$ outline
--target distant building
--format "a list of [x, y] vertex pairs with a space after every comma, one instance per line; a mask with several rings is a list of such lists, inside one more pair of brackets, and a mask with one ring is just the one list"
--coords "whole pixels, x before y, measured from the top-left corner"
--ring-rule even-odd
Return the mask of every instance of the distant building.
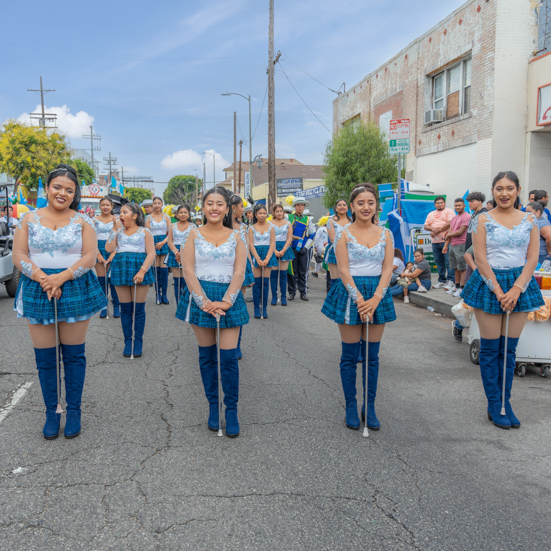
[[551, 0], [533, 1], [505, 0], [470, 0], [335, 100], [333, 106], [333, 132], [337, 134], [342, 126], [361, 120], [372, 120], [383, 129], [388, 129], [390, 119], [408, 118], [411, 122], [411, 151], [406, 157], [406, 179], [432, 188], [435, 192], [447, 195], [449, 204], [468, 189], [489, 193], [493, 177], [501, 170], [514, 170], [520, 178], [525, 199], [528, 189], [545, 189], [551, 191]]
[[92, 161], [90, 153], [86, 149], [73, 149], [73, 158], [80, 160], [85, 163], [93, 169], [95, 174], [98, 174], [100, 170], [99, 163], [98, 159], [94, 158], [94, 167], [92, 167]]

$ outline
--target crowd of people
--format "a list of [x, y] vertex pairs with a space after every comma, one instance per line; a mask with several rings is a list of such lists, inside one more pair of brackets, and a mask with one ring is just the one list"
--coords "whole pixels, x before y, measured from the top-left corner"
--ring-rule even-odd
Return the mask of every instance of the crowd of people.
[[[46, 187], [48, 206], [26, 214], [19, 222], [14, 238], [13, 257], [22, 274], [15, 300], [16, 315], [27, 319], [46, 409], [43, 437], [54, 440], [60, 433], [60, 361], [63, 360], [67, 411], [64, 433], [70, 439], [81, 431], [81, 402], [86, 370], [85, 340], [90, 318], [97, 313], [106, 316], [110, 291], [114, 317], [121, 317], [123, 357], [138, 358], [143, 355], [148, 291], [154, 284], [156, 304], [167, 304], [168, 268], [172, 270], [177, 319], [190, 323], [198, 344], [199, 368], [208, 405], [207, 429], [222, 433], [221, 382], [225, 412], [225, 434], [236, 438], [240, 432], [237, 412], [243, 328], [250, 320], [244, 294], [252, 286], [255, 318], [268, 319], [268, 293], [272, 291], [271, 306], [284, 306], [298, 294], [307, 301], [307, 280], [316, 230], [305, 210], [308, 201], [296, 196], [288, 216], [280, 203], [273, 206], [271, 222], [264, 204], [245, 209], [241, 198], [220, 187], [209, 188], [203, 199], [203, 218], [200, 224], [192, 224], [189, 206], [179, 205], [173, 222], [162, 212], [163, 202], [157, 197], [143, 207], [127, 202], [114, 217], [110, 198], [101, 200], [101, 214], [93, 219], [77, 212], [81, 191], [74, 168], [61, 164], [49, 174]], [[501, 429], [521, 426], [510, 405], [515, 349], [528, 314], [544, 303], [533, 274], [539, 259], [540, 245], [540, 202], [530, 202], [526, 212], [519, 211], [520, 184], [515, 174], [499, 172], [492, 184], [492, 211], [482, 210], [485, 198], [480, 193], [468, 196], [473, 215], [465, 215], [463, 201], [455, 201], [456, 214], [449, 214], [441, 197], [435, 201], [436, 211], [426, 220], [439, 260], [439, 288], [452, 282], [466, 303], [474, 308], [481, 332], [480, 365], [489, 418]], [[422, 249], [414, 251], [415, 262], [406, 264], [388, 229], [378, 224], [378, 195], [372, 183], [355, 185], [348, 201], [341, 198], [327, 224], [325, 246], [323, 237], [314, 248], [328, 267], [328, 291], [320, 311], [337, 325], [341, 341], [340, 375], [346, 405], [345, 425], [356, 431], [364, 421], [365, 431], [381, 429], [375, 409], [379, 372], [379, 351], [386, 324], [397, 319], [392, 296], [431, 289], [431, 271]], [[363, 402], [359, 416], [356, 383], [358, 362], [362, 370]], [[508, 363], [502, 393], [500, 375], [505, 355]], [[510, 329], [506, 346], [503, 332], [506, 315]], [[451, 253], [453, 269], [445, 265]]]

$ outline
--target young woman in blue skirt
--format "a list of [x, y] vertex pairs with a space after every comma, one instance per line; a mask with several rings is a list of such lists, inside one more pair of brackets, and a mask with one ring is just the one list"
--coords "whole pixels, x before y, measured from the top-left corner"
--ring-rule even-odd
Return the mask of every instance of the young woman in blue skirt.
[[[538, 262], [539, 244], [539, 230], [534, 215], [519, 210], [519, 180], [514, 172], [499, 172], [492, 182], [492, 189], [494, 209], [475, 218], [472, 230], [474, 250], [477, 267], [469, 279], [462, 293], [462, 298], [467, 305], [473, 307], [481, 334], [479, 360], [482, 381], [487, 400], [487, 415], [494, 425], [502, 429], [519, 428], [521, 423], [513, 412], [510, 402], [511, 392], [516, 361], [516, 348], [529, 312], [537, 310], [545, 303], [533, 275]], [[505, 397], [505, 414], [501, 416], [504, 360], [506, 356]], [[507, 348], [505, 342], [507, 316], [509, 316]]]
[[339, 232], [352, 222], [348, 214], [349, 206], [345, 199], [339, 199], [335, 205], [334, 210], [334, 214], [327, 222], [327, 232], [329, 241], [324, 260], [328, 267], [328, 290], [330, 289], [331, 285], [339, 279], [339, 275], [334, 245]]
[[[121, 228], [120, 223], [117, 218], [113, 214], [113, 202], [109, 197], [105, 197], [100, 200], [100, 206], [101, 214], [92, 219], [96, 230], [98, 249], [97, 261], [95, 267], [100, 285], [106, 295], [107, 291], [109, 266], [114, 256], [114, 252], [110, 255], [105, 252], [105, 245], [113, 228]], [[114, 285], [110, 284], [110, 289], [113, 306], [113, 315], [116, 319], [120, 317], [120, 307], [117, 293]], [[100, 318], [105, 318], [107, 315], [107, 308], [100, 313]]]
[[196, 228], [195, 224], [191, 223], [191, 215], [190, 206], [183, 204], [177, 207], [176, 216], [178, 221], [170, 226], [168, 237], [168, 244], [169, 252], [167, 264], [172, 270], [173, 275], [175, 299], [177, 306], [185, 284], [185, 281], [183, 277], [181, 255], [181, 247], [192, 229]]
[[237, 354], [237, 345], [240, 328], [250, 320], [241, 289], [245, 276], [247, 253], [243, 232], [233, 229], [230, 211], [230, 199], [224, 188], [214, 187], [207, 191], [203, 200], [204, 224], [199, 228], [191, 230], [182, 253], [186, 287], [177, 309], [176, 317], [191, 324], [198, 342], [200, 371], [209, 407], [208, 429], [215, 431], [219, 429], [217, 351], [216, 340], [216, 316], [220, 316], [220, 339], [221, 381], [224, 394], [226, 433], [227, 437], [237, 437], [240, 431], [237, 413], [239, 382], [239, 368]]
[[116, 286], [121, 306], [121, 322], [125, 344], [123, 353], [124, 357], [141, 357], [143, 350], [143, 336], [146, 319], [145, 304], [149, 287], [155, 280], [152, 268], [155, 258], [155, 249], [153, 237], [148, 229], [144, 227], [144, 217], [143, 212], [139, 206], [133, 203], [127, 203], [121, 208], [120, 217], [122, 228], [112, 232], [106, 245], [106, 250], [108, 254], [116, 252], [112, 265], [111, 274], [111, 281]]
[[85, 341], [90, 318], [105, 307], [107, 303], [105, 296], [92, 269], [96, 263], [97, 242], [93, 224], [88, 217], [77, 212], [80, 199], [80, 188], [75, 168], [61, 164], [48, 175], [45, 191], [48, 201], [47, 206], [25, 215], [15, 232], [13, 247], [13, 261], [22, 273], [15, 300], [15, 307], [18, 317], [26, 317], [35, 355], [40, 384], [46, 408], [46, 422], [42, 433], [46, 439], [53, 439], [58, 436], [60, 428], [60, 414], [56, 412], [58, 401], [56, 322], [58, 326], [65, 381], [67, 414], [64, 432], [66, 438], [75, 438], [81, 431], [81, 402], [86, 370]]
[[[340, 278], [332, 285], [321, 312], [338, 324], [342, 343], [340, 371], [346, 406], [346, 426], [357, 431], [360, 426], [356, 396], [356, 363], [361, 355], [364, 391], [365, 398], [365, 382], [366, 360], [368, 373], [367, 404], [367, 426], [376, 432], [381, 427], [374, 408], [379, 372], [379, 347], [386, 323], [396, 319], [392, 297], [387, 291], [392, 274], [394, 245], [390, 231], [377, 225], [378, 206], [376, 192], [372, 184], [358, 184], [351, 193], [350, 204], [353, 213], [352, 223], [337, 234], [335, 248]], [[368, 319], [370, 323], [366, 359], [365, 332], [365, 324]], [[362, 420], [366, 412], [365, 399], [362, 409]]]
[[270, 273], [272, 268], [277, 267], [277, 261], [274, 255], [275, 247], [275, 229], [273, 225], [266, 221], [267, 217], [267, 211], [265, 206], [261, 204], [256, 204], [253, 210], [253, 223], [249, 228], [249, 249], [252, 257], [255, 282], [253, 289], [254, 317], [258, 319], [262, 318], [267, 319], [267, 305], [269, 290]]
[[168, 278], [168, 268], [164, 263], [165, 257], [169, 254], [168, 241], [168, 231], [171, 224], [170, 218], [162, 212], [163, 202], [160, 197], [154, 197], [153, 202], [153, 212], [146, 218], [145, 227], [150, 230], [153, 236], [156, 255], [155, 266], [156, 300], [156, 304], [170, 304], [167, 296]]
[[292, 225], [286, 216], [282, 204], [275, 204], [272, 209], [273, 218], [272, 222], [275, 232], [275, 242], [276, 248], [274, 252], [275, 259], [277, 262], [277, 270], [273, 269], [270, 277], [272, 296], [271, 305], [277, 305], [277, 294], [278, 280], [280, 288], [282, 306], [287, 306], [287, 269], [290, 261], [294, 260], [294, 254], [291, 246], [293, 234], [293, 230]]

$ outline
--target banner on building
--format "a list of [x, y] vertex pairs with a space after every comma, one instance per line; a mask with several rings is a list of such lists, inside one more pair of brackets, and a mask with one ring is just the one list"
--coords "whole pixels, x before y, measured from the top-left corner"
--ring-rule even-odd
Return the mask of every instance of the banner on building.
[[277, 196], [283, 197], [290, 195], [302, 195], [303, 187], [303, 178], [288, 178], [284, 179], [277, 179], [276, 183], [277, 185]]
[[545, 126], [551, 124], [551, 84], [540, 87], [538, 90], [538, 117], [537, 126]]
[[322, 197], [325, 195], [326, 191], [325, 185], [321, 185], [313, 188], [306, 189], [302, 191], [301, 196], [305, 198], [305, 199], [309, 199]]
[[244, 191], [244, 197], [246, 198], [250, 196], [250, 172], [246, 171], [244, 175], [245, 176]]

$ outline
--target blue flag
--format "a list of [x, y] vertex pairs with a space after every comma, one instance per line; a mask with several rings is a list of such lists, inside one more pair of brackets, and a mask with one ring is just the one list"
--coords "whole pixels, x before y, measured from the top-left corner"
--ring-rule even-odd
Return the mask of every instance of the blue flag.
[[116, 180], [112, 175], [111, 180], [111, 188], [117, 190], [117, 182]]
[[18, 200], [19, 204], [26, 205], [27, 203], [27, 201], [25, 197], [23, 196], [21, 187], [19, 187], [19, 196]]
[[41, 177], [39, 177], [39, 182], [37, 194], [37, 208], [41, 208], [47, 205], [47, 200], [44, 193], [44, 189]]

